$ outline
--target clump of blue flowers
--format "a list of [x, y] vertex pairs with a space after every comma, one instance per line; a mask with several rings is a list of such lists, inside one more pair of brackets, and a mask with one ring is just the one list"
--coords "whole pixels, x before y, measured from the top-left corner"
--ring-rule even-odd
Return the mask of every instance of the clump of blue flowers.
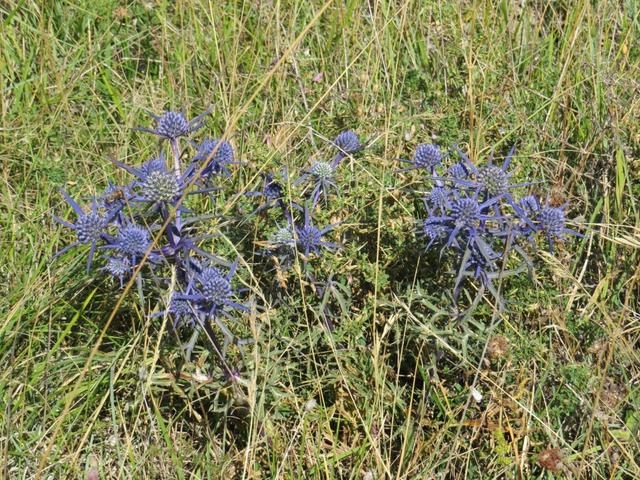
[[227, 376], [233, 378], [237, 372], [225, 359], [225, 350], [229, 344], [243, 344], [226, 325], [224, 321], [248, 313], [250, 308], [243, 299], [243, 289], [237, 288], [235, 276], [239, 260], [228, 261], [204, 245], [211, 236], [201, 224], [202, 216], [196, 216], [186, 204], [191, 195], [206, 195], [220, 189], [218, 180], [232, 175], [231, 167], [238, 164], [231, 144], [225, 140], [205, 139], [198, 143], [190, 138], [204, 126], [208, 111], [189, 121], [183, 112], [167, 111], [159, 115], [151, 115], [155, 125], [137, 129], [161, 138], [161, 149], [158, 156], [136, 166], [127, 165], [116, 160], [111, 161], [131, 175], [131, 181], [125, 185], [109, 184], [102, 194], [90, 200], [88, 206], [82, 206], [66, 192], [61, 193], [77, 218], [72, 222], [53, 217], [60, 223], [74, 231], [75, 241], [57, 253], [56, 257], [76, 246], [88, 246], [87, 272], [97, 263], [101, 264], [99, 270], [112, 277], [120, 287], [132, 280], [136, 283], [141, 302], [146, 305], [145, 298], [152, 292], [156, 298], [161, 297], [166, 306], [162, 311], [150, 314], [154, 317], [168, 316], [176, 329], [184, 325], [195, 330], [186, 352], [190, 355], [199, 332], [205, 332], [212, 350], [218, 357]]
[[524, 193], [530, 182], [514, 183], [509, 167], [514, 155], [515, 148], [511, 148], [501, 165], [494, 164], [492, 154], [484, 166], [475, 165], [461, 150], [456, 148], [460, 161], [444, 166], [443, 161], [449, 154], [442, 153], [439, 146], [432, 144], [419, 144], [412, 160], [401, 160], [411, 165], [400, 171], [417, 170], [422, 172], [428, 191], [422, 199], [426, 214], [418, 220], [417, 233], [423, 240], [425, 250], [439, 249], [441, 257], [447, 255], [456, 262], [456, 278], [452, 296], [457, 301], [463, 281], [469, 278], [476, 278], [480, 284], [479, 296], [488, 289], [500, 304], [500, 294], [494, 283], [507, 276], [524, 272], [532, 265], [527, 252], [527, 247], [536, 248], [542, 239], [553, 254], [555, 242], [571, 236], [582, 236], [567, 226], [565, 209], [567, 205], [553, 206], [547, 201], [543, 204], [536, 196]]
[[[330, 210], [332, 197], [339, 194], [339, 167], [343, 160], [361, 151], [364, 147], [356, 133], [351, 130], [344, 130], [329, 144], [329, 160], [313, 159], [297, 179], [290, 178], [287, 169], [262, 174], [262, 186], [260, 190], [247, 192], [246, 195], [258, 199], [260, 203], [254, 207], [253, 214], [268, 211], [274, 228], [272, 234], [261, 242], [263, 247], [262, 256], [269, 259], [275, 267], [274, 283], [279, 291], [287, 289], [287, 273], [294, 267], [300, 267], [301, 278], [305, 284], [312, 286], [312, 292], [321, 299], [326, 292], [335, 292], [332, 273], [328, 275], [329, 280], [322, 280], [322, 274], [314, 266], [316, 259], [321, 259], [326, 252], [336, 252], [341, 246], [331, 238], [340, 222], [329, 223], [325, 220]], [[327, 303], [323, 302], [324, 307], [321, 314], [328, 328], [333, 328]]]
[[[245, 288], [240, 288], [238, 279], [239, 259], [228, 260], [208, 242], [220, 232], [209, 232], [203, 220], [222, 216], [216, 212], [216, 199], [239, 163], [232, 144], [225, 139], [204, 138], [198, 141], [192, 137], [203, 128], [208, 111], [189, 121], [183, 112], [168, 111], [158, 115], [151, 115], [154, 125], [136, 129], [160, 138], [160, 150], [156, 156], [137, 165], [129, 165], [111, 158], [113, 164], [130, 174], [130, 181], [124, 185], [109, 183], [102, 193], [89, 200], [84, 207], [63, 190], [61, 193], [75, 215], [75, 220], [54, 219], [74, 232], [75, 241], [57, 253], [58, 257], [72, 248], [85, 246], [88, 250], [87, 272], [98, 263], [98, 270], [113, 279], [113, 284], [122, 288], [130, 282], [135, 283], [143, 309], [160, 301], [161, 306], [150, 317], [168, 317], [175, 329], [191, 329], [193, 333], [186, 347], [187, 358], [191, 354], [200, 333], [204, 332], [211, 350], [218, 360], [228, 379], [236, 378], [238, 373], [227, 359], [226, 351], [231, 344], [241, 346], [247, 341], [237, 337], [229, 326], [252, 310]], [[275, 212], [276, 231], [265, 243], [264, 255], [275, 259], [280, 277], [300, 259], [307, 279], [311, 284], [320, 285], [308, 264], [311, 259], [322, 255], [323, 251], [339, 247], [327, 237], [336, 225], [320, 225], [313, 216], [338, 189], [336, 179], [338, 166], [343, 159], [361, 150], [362, 146], [356, 134], [349, 130], [339, 134], [329, 147], [337, 151], [329, 162], [315, 162], [297, 181], [291, 182], [286, 171], [261, 174], [262, 184], [259, 190], [244, 193], [247, 198], [259, 202], [245, 220], [265, 217], [269, 211]], [[293, 185], [299, 185], [301, 197], [297, 203], [284, 193]], [[193, 207], [206, 205], [213, 210], [197, 216]], [[229, 225], [233, 219], [224, 219]]]

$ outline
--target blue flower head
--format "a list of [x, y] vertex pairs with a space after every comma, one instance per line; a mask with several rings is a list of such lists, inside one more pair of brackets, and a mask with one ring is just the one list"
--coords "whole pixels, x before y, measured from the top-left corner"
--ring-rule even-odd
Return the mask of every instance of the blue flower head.
[[438, 146], [434, 144], [419, 144], [416, 149], [412, 160], [401, 159], [402, 162], [409, 163], [411, 166], [401, 170], [401, 171], [405, 171], [417, 169], [422, 169], [433, 173], [438, 165], [440, 165], [444, 157]]
[[141, 184], [142, 192], [142, 197], [147, 200], [153, 202], [170, 202], [181, 195], [181, 186], [174, 173], [164, 170], [155, 170], [148, 174]]
[[190, 300], [197, 303], [202, 311], [210, 317], [216, 317], [220, 314], [227, 314], [224, 309], [227, 307], [243, 311], [249, 311], [247, 307], [232, 300], [236, 292], [232, 287], [231, 282], [237, 266], [237, 260], [230, 268], [228, 273], [225, 276], [218, 268], [209, 266], [200, 269], [200, 270], [190, 282], [187, 290], [188, 294], [182, 296], [183, 299]]
[[463, 162], [457, 162], [450, 166], [447, 171], [447, 176], [453, 179], [463, 179], [468, 178], [469, 172]]
[[140, 127], [138, 130], [153, 134], [167, 140], [174, 141], [180, 137], [188, 135], [202, 127], [204, 123], [204, 117], [209, 114], [209, 110], [190, 121], [188, 121], [182, 112], [170, 111], [165, 111], [162, 115], [158, 116], [150, 114], [156, 122], [156, 128], [152, 129]]
[[527, 215], [531, 215], [535, 214], [539, 211], [540, 207], [539, 203], [535, 196], [529, 195], [520, 199], [520, 206]]
[[208, 162], [201, 172], [201, 176], [205, 178], [212, 174], [224, 174], [226, 177], [231, 175], [228, 166], [234, 164], [234, 152], [233, 148], [229, 142], [221, 140], [209, 139], [205, 139], [199, 144], [195, 144], [197, 151], [193, 162]]
[[334, 178], [336, 167], [330, 163], [319, 161], [314, 161], [311, 166], [294, 184], [296, 186], [308, 178], [312, 179], [314, 183], [314, 187], [311, 194], [314, 206], [316, 204], [321, 194], [327, 202], [327, 194], [330, 189], [338, 190], [338, 187], [334, 180]]
[[123, 286], [124, 278], [130, 274], [131, 270], [131, 265], [128, 259], [123, 257], [110, 257], [107, 263], [102, 269], [106, 271], [113, 277], [118, 279], [120, 283], [121, 289]]
[[63, 190], [61, 192], [67, 202], [72, 208], [77, 216], [76, 223], [67, 222], [54, 215], [53, 217], [56, 221], [69, 228], [75, 231], [77, 239], [75, 242], [59, 251], [54, 257], [55, 258], [72, 248], [80, 244], [87, 244], [91, 245], [87, 263], [87, 271], [89, 271], [92, 264], [97, 242], [105, 237], [105, 229], [109, 220], [99, 213], [97, 202], [94, 200], [90, 211], [86, 212]]
[[345, 130], [338, 135], [334, 141], [334, 143], [339, 150], [341, 154], [352, 154], [358, 152], [362, 147], [362, 146], [358, 137], [352, 130]]
[[338, 246], [334, 243], [324, 241], [322, 237], [328, 232], [334, 229], [337, 224], [333, 224], [321, 229], [313, 225], [310, 213], [309, 208], [305, 206], [304, 217], [304, 223], [300, 226], [295, 226], [296, 236], [296, 242], [301, 252], [306, 256], [312, 253], [318, 253], [322, 247], [332, 249]]
[[554, 248], [554, 241], [558, 239], [563, 240], [567, 234], [582, 237], [582, 234], [566, 227], [566, 219], [564, 211], [565, 205], [558, 207], [553, 207], [548, 204], [538, 209], [536, 220], [536, 231], [540, 232], [546, 235], [549, 245], [550, 251], [553, 252]]
[[258, 191], [250, 191], [245, 193], [245, 195], [255, 197], [262, 197], [265, 201], [254, 210], [254, 214], [272, 206], [277, 205], [281, 207], [286, 211], [287, 207], [284, 201], [284, 190], [281, 184], [271, 172], [266, 174], [261, 174], [263, 181], [262, 190]]
[[209, 267], [203, 269], [198, 276], [198, 281], [200, 286], [200, 290], [205, 300], [215, 305], [222, 305], [232, 294], [232, 290], [230, 282], [216, 267]]
[[429, 250], [433, 244], [438, 242], [445, 238], [447, 234], [448, 228], [436, 220], [435, 222], [431, 217], [431, 212], [429, 212], [429, 216], [420, 222], [417, 234], [425, 237], [428, 242], [424, 250]]
[[135, 258], [143, 256], [151, 242], [149, 233], [147, 229], [141, 226], [134, 224], [129, 224], [121, 227], [118, 233], [115, 246], [122, 254], [135, 259]]

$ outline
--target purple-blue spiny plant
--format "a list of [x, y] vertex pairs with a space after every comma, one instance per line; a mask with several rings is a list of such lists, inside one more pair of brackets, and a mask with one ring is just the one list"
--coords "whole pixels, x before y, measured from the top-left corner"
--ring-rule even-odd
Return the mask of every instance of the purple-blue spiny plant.
[[453, 290], [453, 299], [457, 302], [463, 281], [467, 278], [477, 278], [480, 283], [479, 296], [486, 290], [491, 291], [498, 303], [502, 304], [495, 281], [524, 271], [532, 265], [525, 247], [529, 246], [536, 248], [541, 238], [546, 239], [548, 247], [552, 253], [555, 241], [564, 239], [567, 235], [582, 236], [566, 226], [565, 205], [558, 207], [540, 204], [536, 197], [523, 191], [533, 182], [513, 183], [508, 169], [516, 149], [512, 147], [501, 166], [494, 165], [492, 154], [485, 166], [477, 166], [463, 152], [455, 148], [462, 160], [446, 166], [441, 163], [445, 156], [436, 145], [420, 144], [416, 149], [413, 161], [402, 160], [413, 165], [400, 171], [421, 170], [429, 191], [423, 199], [426, 215], [418, 220], [417, 235], [422, 238], [426, 250], [439, 249], [441, 259], [446, 254], [455, 261], [457, 274]]
[[[152, 317], [169, 316], [176, 328], [184, 324], [205, 333], [227, 376], [236, 374], [225, 358], [225, 345], [241, 343], [224, 323], [223, 319], [247, 313], [250, 309], [239, 297], [245, 292], [234, 287], [237, 262], [229, 262], [203, 246], [203, 242], [213, 236], [199, 229], [199, 220], [207, 216], [197, 217], [183, 204], [187, 195], [195, 195], [217, 190], [216, 181], [218, 177], [231, 175], [230, 167], [237, 164], [231, 144], [225, 140], [203, 140], [200, 144], [190, 140], [181, 146], [181, 137], [188, 137], [203, 127], [208, 111], [189, 121], [182, 112], [167, 111], [158, 116], [152, 115], [156, 123], [155, 128], [142, 128], [138, 130], [156, 135], [169, 144], [168, 154], [163, 148], [156, 157], [135, 167], [115, 160], [111, 161], [134, 177], [125, 185], [109, 184], [102, 194], [93, 199], [88, 208], [84, 208], [63, 191], [63, 196], [78, 218], [73, 223], [54, 217], [57, 221], [75, 231], [77, 240], [57, 253], [56, 257], [78, 245], [89, 245], [87, 270], [91, 269], [95, 259], [100, 265], [99, 270], [113, 277], [121, 288], [127, 281], [135, 281], [143, 304], [145, 294], [151, 293], [164, 298], [168, 305], [161, 313], [151, 313]], [[214, 326], [218, 327], [224, 341], [219, 341]], [[139, 272], [135, 279], [130, 278], [138, 268]], [[192, 149], [190, 160], [184, 161]]]

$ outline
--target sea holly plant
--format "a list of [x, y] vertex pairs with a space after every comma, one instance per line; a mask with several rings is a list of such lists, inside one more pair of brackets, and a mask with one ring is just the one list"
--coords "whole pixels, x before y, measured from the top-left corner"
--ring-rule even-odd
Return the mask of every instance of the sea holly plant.
[[565, 209], [567, 205], [553, 206], [547, 201], [543, 206], [534, 195], [526, 193], [525, 188], [532, 186], [532, 182], [513, 183], [509, 168], [515, 152], [515, 147], [511, 148], [501, 166], [493, 164], [493, 154], [484, 166], [475, 165], [459, 148], [455, 148], [461, 160], [446, 166], [441, 161], [446, 157], [437, 145], [419, 144], [412, 161], [404, 160], [412, 165], [399, 171], [421, 170], [428, 194], [422, 198], [425, 213], [417, 222], [416, 234], [423, 240], [425, 250], [439, 249], [441, 259], [450, 258], [455, 264], [455, 280], [452, 297], [457, 305], [463, 283], [470, 278], [479, 282], [478, 293], [469, 308], [459, 315], [465, 316], [473, 310], [486, 291], [490, 291], [501, 309], [503, 305], [498, 284], [504, 278], [531, 270], [532, 264], [528, 251], [537, 248], [542, 240], [546, 240], [547, 247], [553, 253], [555, 243], [571, 236], [583, 236], [578, 232], [567, 227]]
[[[208, 111], [189, 121], [182, 112], [167, 111], [159, 115], [151, 115], [156, 125], [137, 129], [159, 137], [161, 149], [157, 156], [137, 166], [127, 165], [116, 160], [111, 161], [130, 174], [132, 179], [125, 185], [109, 184], [102, 194], [91, 200], [87, 207], [83, 207], [66, 192], [60, 192], [77, 217], [73, 222], [54, 217], [60, 223], [74, 231], [75, 241], [57, 253], [56, 257], [76, 246], [88, 246], [87, 271], [98, 263], [98, 270], [114, 278], [120, 288], [132, 279], [132, 275], [138, 270], [135, 280], [142, 305], [164, 302], [167, 306], [159, 312], [149, 312], [151, 317], [168, 316], [175, 328], [192, 328], [193, 334], [187, 346], [187, 356], [191, 353], [200, 332], [204, 332], [211, 348], [228, 378], [236, 378], [237, 371], [226, 358], [226, 350], [229, 344], [241, 345], [246, 342], [234, 335], [224, 321], [244, 316], [252, 309], [243, 297], [245, 291], [236, 287], [237, 259], [229, 260], [203, 246], [212, 236], [202, 222], [208, 215], [197, 216], [187, 207], [188, 197], [218, 190], [218, 178], [232, 175], [231, 166], [238, 165], [231, 144], [225, 140], [204, 139], [199, 144], [190, 138], [204, 126]], [[155, 301], [145, 302], [151, 295]]]
[[[247, 193], [251, 198], [259, 199], [253, 213], [267, 211], [274, 228], [273, 233], [259, 243], [263, 246], [262, 256], [270, 259], [274, 266], [274, 283], [280, 291], [287, 288], [287, 273], [291, 269], [299, 265], [304, 283], [313, 287], [313, 292], [322, 305], [321, 314], [328, 328], [333, 330], [333, 324], [326, 297], [328, 293], [341, 298], [341, 288], [337, 287], [334, 272], [320, 272], [316, 267], [315, 259], [320, 259], [327, 253], [337, 251], [341, 246], [331, 238], [339, 222], [329, 223], [322, 220], [331, 210], [332, 198], [339, 194], [339, 168], [342, 160], [361, 151], [364, 147], [355, 132], [347, 130], [340, 133], [330, 145], [336, 152], [330, 160], [313, 160], [308, 168], [303, 169], [302, 174], [296, 179], [290, 178], [285, 168], [280, 173], [271, 172], [262, 174], [263, 181], [261, 189]], [[327, 280], [321, 279], [326, 274]], [[287, 185], [293, 188], [288, 191]]]

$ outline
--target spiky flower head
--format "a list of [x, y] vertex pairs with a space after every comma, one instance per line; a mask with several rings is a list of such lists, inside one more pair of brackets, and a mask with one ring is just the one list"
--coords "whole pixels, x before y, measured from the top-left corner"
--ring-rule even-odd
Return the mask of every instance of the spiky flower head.
[[160, 157], [151, 159], [146, 162], [140, 166], [139, 171], [143, 176], [147, 176], [155, 171], [165, 171], [165, 161], [162, 155]]
[[147, 229], [135, 224], [130, 224], [122, 227], [119, 232], [117, 240], [118, 242], [118, 249], [125, 255], [134, 257], [143, 255], [147, 249], [150, 243], [149, 233]]
[[189, 324], [193, 324], [196, 316], [196, 312], [194, 307], [189, 300], [180, 297], [175, 295], [171, 298], [167, 312], [172, 315], [174, 319], [174, 327], [181, 321]]
[[264, 196], [267, 200], [277, 200], [283, 197], [283, 193], [282, 186], [276, 181], [271, 178], [266, 180], [263, 192]]
[[510, 189], [509, 175], [500, 167], [493, 165], [488, 165], [478, 170], [478, 181], [484, 190], [492, 197], [504, 195]]
[[199, 146], [198, 144], [195, 160], [206, 160], [211, 156], [213, 151], [216, 150], [211, 160], [212, 163], [225, 164], [233, 162], [234, 156], [233, 148], [229, 142], [212, 139], [205, 139]]
[[357, 135], [351, 130], [345, 130], [338, 135], [334, 141], [335, 145], [342, 151], [348, 154], [354, 153], [361, 149], [362, 146]]
[[214, 267], [207, 267], [202, 270], [198, 276], [201, 292], [206, 301], [210, 302], [215, 305], [221, 305], [232, 296], [232, 290], [230, 282], [226, 279], [218, 269]]
[[319, 179], [327, 180], [332, 178], [334, 173], [334, 169], [330, 164], [326, 162], [322, 162], [318, 161], [313, 164], [310, 170], [310, 173], [315, 176]]
[[427, 198], [431, 203], [433, 206], [442, 205], [447, 201], [449, 190], [445, 187], [436, 185], [432, 189]]
[[554, 207], [546, 206], [539, 210], [537, 219], [538, 219], [541, 230], [551, 236], [560, 237], [565, 230], [565, 215], [563, 209], [559, 207]]
[[90, 212], [79, 215], [75, 225], [76, 234], [79, 242], [83, 244], [92, 243], [100, 239], [106, 225], [105, 218], [95, 211], [90, 211]]
[[203, 118], [210, 112], [208, 110], [190, 121], [188, 121], [182, 112], [170, 111], [166, 111], [160, 116], [150, 114], [156, 122], [156, 129], [142, 128], [137, 128], [139, 130], [154, 134], [168, 140], [173, 141], [180, 137], [188, 135], [202, 127], [204, 123]]
[[169, 202], [171, 201], [180, 195], [181, 189], [178, 180], [174, 174], [163, 169], [161, 170], [154, 170], [150, 172], [142, 183], [142, 192], [144, 197], [150, 201], [159, 202]]
[[468, 227], [470, 228], [475, 227], [481, 217], [480, 206], [475, 198], [458, 198], [452, 202], [451, 209], [451, 216], [459, 227]]
[[174, 139], [183, 136], [188, 135], [190, 131], [189, 123], [182, 112], [166, 111], [159, 118], [156, 130], [161, 137], [169, 139]]
[[298, 243], [300, 246], [302, 251], [306, 253], [313, 252], [317, 251], [322, 243], [322, 234], [319, 229], [312, 225], [305, 225], [297, 230]]
[[449, 167], [447, 171], [448, 176], [454, 179], [463, 179], [468, 177], [468, 171], [463, 162], [457, 162]]
[[131, 269], [131, 264], [127, 258], [115, 257], [110, 257], [106, 265], [101, 269], [106, 271], [113, 277], [118, 279], [122, 288], [124, 277], [130, 273]]
[[434, 168], [439, 165], [442, 159], [442, 154], [438, 146], [433, 144], [419, 144], [416, 148], [414, 156], [413, 163], [418, 167], [432, 170]]
[[421, 233], [430, 240], [430, 243], [438, 239], [443, 237], [447, 229], [442, 225], [433, 222], [431, 219], [428, 218], [423, 220], [422, 225], [422, 229]]
[[111, 257], [108, 261], [106, 266], [104, 267], [106, 271], [115, 277], [121, 278], [130, 271], [130, 263], [127, 258], [115, 257]]
[[281, 227], [273, 234], [270, 241], [273, 245], [282, 246], [294, 246], [295, 242], [292, 231], [289, 227]]

